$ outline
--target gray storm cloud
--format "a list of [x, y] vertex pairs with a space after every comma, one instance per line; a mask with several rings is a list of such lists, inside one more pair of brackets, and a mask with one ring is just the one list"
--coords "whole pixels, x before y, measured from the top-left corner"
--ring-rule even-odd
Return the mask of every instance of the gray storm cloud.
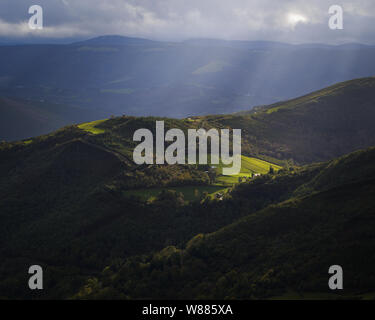
[[[23, 37], [27, 36], [54, 37], [94, 36], [108, 34], [114, 34], [170, 40], [177, 40], [191, 38], [211, 38], [253, 40], [268, 40], [300, 43], [305, 42], [339, 43], [348, 42], [357, 42], [375, 44], [373, 33], [375, 29], [375, 0], [343, 0], [339, 1], [315, 0], [311, 1], [299, 0], [146, 0], [32, 0], [2, 0], [0, 4], [0, 37]], [[29, 17], [28, 8], [34, 4], [42, 5], [44, 12], [44, 29], [36, 31], [28, 30], [27, 23]], [[328, 30], [328, 8], [334, 4], [342, 5], [344, 12], [344, 30]]]

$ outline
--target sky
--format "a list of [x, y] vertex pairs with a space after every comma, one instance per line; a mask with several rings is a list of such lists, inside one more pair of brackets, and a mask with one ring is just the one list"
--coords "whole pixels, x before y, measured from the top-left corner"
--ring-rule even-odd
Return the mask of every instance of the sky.
[[[0, 37], [9, 39], [84, 38], [113, 34], [159, 40], [176, 41], [197, 38], [210, 38], [232, 40], [253, 40], [278, 41], [292, 43], [325, 43], [332, 44], [353, 43], [375, 44], [375, 0], [218, 0], [0, 0]], [[344, 9], [344, 30], [332, 30], [328, 27], [329, 15], [328, 10], [331, 5], [339, 5]], [[43, 18], [44, 26], [42, 30], [29, 30], [28, 21], [31, 16], [28, 12], [29, 6], [39, 4], [43, 9]]]

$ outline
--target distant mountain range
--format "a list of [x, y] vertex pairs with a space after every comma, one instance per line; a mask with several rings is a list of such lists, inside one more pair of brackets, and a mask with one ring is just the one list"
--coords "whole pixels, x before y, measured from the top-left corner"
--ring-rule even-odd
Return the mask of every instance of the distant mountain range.
[[[0, 130], [0, 140], [15, 140], [45, 133], [64, 125], [122, 114], [141, 116], [149, 115], [181, 118], [193, 115], [224, 114], [249, 109], [253, 107], [288, 99], [346, 80], [375, 75], [375, 47], [356, 44], [333, 46], [316, 44], [294, 45], [272, 42], [252, 41], [229, 41], [206, 39], [191, 40], [180, 42], [164, 42], [117, 36], [104, 36], [69, 44], [9, 45], [0, 47], [0, 96], [2, 100], [2, 116], [8, 124], [19, 128], [16, 134], [2, 126]], [[9, 99], [22, 105], [26, 100], [28, 105], [37, 115], [42, 100], [50, 115], [48, 126], [31, 126], [27, 123], [36, 118], [6, 105]], [[38, 118], [45, 118], [43, 110]], [[63, 114], [69, 109], [69, 117]]]

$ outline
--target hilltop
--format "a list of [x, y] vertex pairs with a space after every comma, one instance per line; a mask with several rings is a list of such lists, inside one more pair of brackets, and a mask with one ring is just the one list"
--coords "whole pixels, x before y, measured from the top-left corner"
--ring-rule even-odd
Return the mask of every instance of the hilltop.
[[239, 113], [235, 115], [218, 117], [213, 116], [212, 119], [221, 124], [244, 129], [245, 147], [248, 143], [248, 152], [257, 152], [281, 159], [292, 159], [300, 163], [305, 163], [328, 160], [359, 149], [375, 145], [375, 128], [373, 124], [375, 117], [375, 77], [369, 78], [357, 79], [337, 84], [319, 91], [294, 99], [262, 107], [257, 107], [250, 111]]

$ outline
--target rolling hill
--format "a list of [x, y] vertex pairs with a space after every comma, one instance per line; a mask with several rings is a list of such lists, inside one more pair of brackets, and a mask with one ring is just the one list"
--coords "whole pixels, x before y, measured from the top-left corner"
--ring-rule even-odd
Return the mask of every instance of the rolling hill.
[[[326, 294], [327, 269], [330, 264], [342, 264], [348, 277], [346, 295], [357, 295], [371, 290], [375, 282], [370, 272], [374, 266], [371, 252], [373, 246], [374, 148], [365, 149], [374, 144], [374, 78], [364, 78], [338, 84], [299, 98], [230, 115], [200, 116], [183, 119], [123, 116], [68, 126], [49, 134], [14, 142], [0, 142], [0, 298], [98, 298], [102, 297], [137, 298], [269, 298], [285, 294]], [[192, 128], [242, 128], [243, 148], [243, 166], [241, 175], [225, 182], [218, 169], [205, 165], [150, 165], [136, 166], [132, 160], [133, 134], [138, 128], [148, 128], [155, 134], [155, 120], [165, 120], [165, 129], [178, 128], [185, 132]], [[44, 267], [46, 290], [37, 293], [27, 290], [25, 266], [39, 264]], [[257, 177], [250, 177], [251, 173], [262, 173]], [[365, 150], [343, 155], [361, 148]]]

